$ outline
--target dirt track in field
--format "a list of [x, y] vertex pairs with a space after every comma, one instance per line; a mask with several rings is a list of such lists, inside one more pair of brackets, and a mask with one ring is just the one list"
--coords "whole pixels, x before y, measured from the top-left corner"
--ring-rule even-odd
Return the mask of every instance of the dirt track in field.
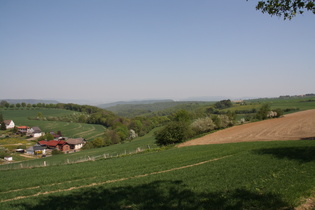
[[189, 141], [183, 143], [178, 145], [178, 147], [212, 144], [233, 143], [239, 142], [260, 141], [286, 140], [315, 139], [315, 109], [289, 114], [279, 118], [266, 120], [247, 124], [240, 125], [221, 130], [211, 134]]

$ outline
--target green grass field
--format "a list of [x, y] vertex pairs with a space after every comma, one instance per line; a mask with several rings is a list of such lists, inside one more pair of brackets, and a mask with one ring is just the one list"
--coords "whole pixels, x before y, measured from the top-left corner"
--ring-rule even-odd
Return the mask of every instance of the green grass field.
[[69, 122], [51, 121], [31, 120], [27, 117], [36, 117], [39, 112], [46, 116], [59, 116], [70, 115], [76, 113], [72, 111], [59, 109], [46, 109], [24, 110], [0, 110], [5, 119], [10, 119], [14, 121], [17, 126], [25, 125], [30, 127], [39, 126], [43, 132], [47, 132], [54, 131], [54, 132], [61, 131], [64, 136], [71, 137], [82, 137], [88, 140], [91, 140], [99, 136], [103, 135], [105, 129], [104, 126], [91, 124]]
[[277, 98], [261, 99], [257, 99], [249, 100], [250, 103], [255, 104], [261, 104], [268, 103], [271, 107], [272, 109], [279, 108], [283, 109], [292, 108], [297, 108], [301, 111], [303, 110], [314, 109], [315, 107], [315, 97], [294, 97], [290, 98], [281, 98], [283, 99]]
[[9, 209], [104, 209], [199, 209], [291, 209], [299, 204], [314, 191], [315, 181], [315, 141], [276, 141], [274, 142], [254, 142], [186, 147], [151, 152], [111, 159], [94, 161], [76, 164], [27, 169], [1, 171], [0, 182], [0, 209]]

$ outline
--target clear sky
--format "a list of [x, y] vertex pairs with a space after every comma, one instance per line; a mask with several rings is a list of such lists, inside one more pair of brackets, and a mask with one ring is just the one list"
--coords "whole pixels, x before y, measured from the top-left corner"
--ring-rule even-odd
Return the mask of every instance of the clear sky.
[[315, 93], [315, 15], [308, 12], [289, 21], [263, 14], [255, 9], [256, 0], [227, 0], [223, 1], [203, 0], [46, 0], [0, 0], [0, 99], [75, 99], [108, 102], [120, 100], [149, 99], [173, 99], [178, 100], [191, 97], [212, 96], [222, 96], [234, 98], [251, 97], [275, 97], [281, 95]]

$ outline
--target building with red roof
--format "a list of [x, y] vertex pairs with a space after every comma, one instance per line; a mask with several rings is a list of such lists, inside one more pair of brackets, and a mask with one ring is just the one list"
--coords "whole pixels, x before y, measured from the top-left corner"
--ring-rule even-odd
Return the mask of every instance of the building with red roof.
[[70, 150], [70, 145], [69, 145], [63, 140], [53, 140], [47, 141], [41, 140], [43, 141], [39, 141], [38, 144], [42, 145], [40, 146], [45, 146], [49, 149], [55, 149], [66, 152]]

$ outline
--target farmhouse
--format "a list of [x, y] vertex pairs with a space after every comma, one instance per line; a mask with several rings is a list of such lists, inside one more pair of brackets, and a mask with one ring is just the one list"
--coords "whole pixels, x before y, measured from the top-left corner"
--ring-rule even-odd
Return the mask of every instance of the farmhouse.
[[39, 141], [38, 144], [42, 146], [47, 148], [48, 149], [55, 149], [66, 152], [69, 151], [70, 151], [70, 145], [69, 145], [63, 140], [54, 140], [46, 141], [42, 140], [44, 141]]
[[14, 120], [4, 120], [5, 126], [6, 124], [6, 129], [9, 129], [14, 128], [15, 124], [13, 121]]
[[20, 126], [17, 128], [20, 133], [25, 133], [26, 134], [28, 129], [31, 129], [27, 126]]
[[27, 129], [27, 135], [33, 137], [39, 137], [43, 135], [43, 134], [40, 128], [38, 127], [33, 127], [29, 129]]
[[30, 155], [39, 154], [46, 154], [46, 148], [40, 145], [41, 144], [36, 144], [33, 146], [29, 147], [26, 151], [27, 154], [32, 154]]
[[84, 145], [86, 143], [85, 139], [81, 138], [75, 138], [77, 139], [71, 138], [70, 138], [65, 142], [70, 145], [70, 149], [77, 150], [81, 149]]

